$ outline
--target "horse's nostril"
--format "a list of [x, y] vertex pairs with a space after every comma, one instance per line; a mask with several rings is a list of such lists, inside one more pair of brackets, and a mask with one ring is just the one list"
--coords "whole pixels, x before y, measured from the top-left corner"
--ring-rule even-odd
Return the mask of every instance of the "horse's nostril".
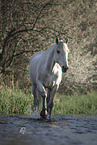
[[70, 68], [63, 66], [62, 68], [63, 73], [64, 72], [65, 72]]

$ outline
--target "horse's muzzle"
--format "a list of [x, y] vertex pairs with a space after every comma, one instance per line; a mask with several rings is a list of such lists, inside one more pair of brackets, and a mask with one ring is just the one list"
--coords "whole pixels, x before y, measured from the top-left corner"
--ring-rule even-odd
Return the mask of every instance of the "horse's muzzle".
[[65, 72], [63, 73], [68, 72], [66, 71], [70, 68], [63, 66], [62, 68], [62, 72]]

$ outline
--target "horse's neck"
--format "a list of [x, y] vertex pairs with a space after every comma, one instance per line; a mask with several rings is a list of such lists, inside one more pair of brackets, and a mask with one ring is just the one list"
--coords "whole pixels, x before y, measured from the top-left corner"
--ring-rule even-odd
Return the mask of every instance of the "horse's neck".
[[51, 72], [55, 63], [54, 58], [54, 47], [55, 43], [54, 45], [50, 47], [47, 51], [47, 55], [46, 64], [46, 69], [50, 72]]

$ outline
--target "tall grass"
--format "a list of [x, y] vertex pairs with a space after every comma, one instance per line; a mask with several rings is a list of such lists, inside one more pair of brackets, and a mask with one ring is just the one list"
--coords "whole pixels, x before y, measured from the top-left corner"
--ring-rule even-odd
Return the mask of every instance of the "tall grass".
[[30, 106], [33, 110], [33, 96], [30, 94], [26, 94], [21, 91], [21, 90], [14, 88], [15, 89], [11, 88], [0, 87], [0, 114], [30, 114], [28, 106]]
[[67, 114], [65, 115], [70, 114], [97, 114], [97, 94], [95, 91], [94, 93], [90, 93], [86, 95], [75, 95], [69, 96], [57, 94], [55, 100], [54, 107], [53, 111], [54, 115], [63, 115]]
[[[84, 95], [75, 95], [69, 96], [57, 94], [54, 100], [53, 116], [54, 115], [62, 115], [79, 114], [97, 114], [97, 93], [95, 92], [90, 94]], [[32, 94], [26, 94], [24, 93], [19, 89], [7, 87], [7, 88], [2, 85], [1, 87], [0, 85], [0, 114], [24, 114], [29, 115], [30, 113], [28, 106], [30, 106], [32, 109], [32, 111], [34, 107], [33, 104], [33, 98]]]

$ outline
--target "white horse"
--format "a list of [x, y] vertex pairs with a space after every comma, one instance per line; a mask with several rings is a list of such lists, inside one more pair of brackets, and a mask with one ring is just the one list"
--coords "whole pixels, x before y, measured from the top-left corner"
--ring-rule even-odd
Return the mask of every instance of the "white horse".
[[[56, 43], [51, 46], [50, 48], [45, 51], [41, 51], [34, 54], [31, 58], [29, 67], [29, 71], [31, 82], [32, 88], [32, 92], [34, 96], [34, 102], [35, 110], [36, 112], [41, 101], [41, 96], [42, 98], [43, 102], [42, 110], [40, 114], [40, 116], [44, 118], [47, 117], [49, 120], [51, 117], [51, 113], [53, 106], [53, 100], [56, 92], [62, 79], [62, 71], [65, 72], [68, 70], [68, 54], [69, 50], [67, 44], [68, 39], [64, 42], [61, 40], [60, 42], [57, 36], [56, 38]], [[47, 107], [46, 109], [46, 105], [47, 103]], [[46, 89], [47, 87], [47, 91]]]

